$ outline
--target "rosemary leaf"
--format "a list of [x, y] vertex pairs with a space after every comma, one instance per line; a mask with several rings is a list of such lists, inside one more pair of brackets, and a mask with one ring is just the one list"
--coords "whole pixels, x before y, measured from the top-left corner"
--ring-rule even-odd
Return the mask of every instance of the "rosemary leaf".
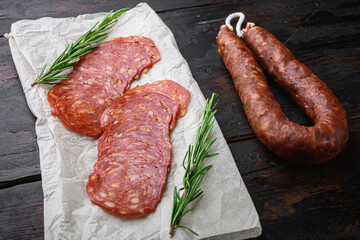
[[37, 84], [58, 84], [62, 79], [67, 79], [65, 75], [57, 76], [66, 70], [72, 68], [79, 57], [83, 56], [91, 52], [96, 46], [99, 42], [107, 38], [107, 31], [111, 29], [112, 25], [116, 22], [118, 17], [130, 8], [125, 8], [119, 10], [115, 12], [111, 11], [99, 22], [99, 21], [89, 30], [73, 43], [68, 45], [62, 53], [58, 57], [51, 66], [47, 72], [45, 73], [46, 63], [41, 72], [30, 86], [34, 86]]
[[198, 234], [194, 231], [191, 229], [187, 227], [182, 225], [178, 225], [179, 228], [181, 228], [185, 229], [189, 231], [195, 235], [198, 236]]
[[209, 153], [210, 148], [217, 139], [210, 139], [209, 135], [214, 125], [214, 116], [216, 112], [215, 108], [216, 104], [212, 105], [216, 94], [213, 93], [210, 99], [207, 99], [206, 105], [202, 117], [201, 123], [197, 131], [196, 140], [194, 145], [189, 145], [188, 150], [186, 153], [182, 164], [185, 170], [183, 181], [183, 187], [179, 189], [175, 186], [173, 200], [173, 208], [171, 216], [169, 235], [173, 235], [176, 228], [182, 228], [187, 230], [196, 235], [198, 235], [194, 230], [180, 224], [183, 216], [193, 210], [193, 208], [186, 210], [187, 205], [191, 202], [199, 198], [204, 192], [199, 187], [204, 178], [206, 173], [212, 168], [212, 165], [203, 167], [204, 159], [218, 155], [218, 153]]

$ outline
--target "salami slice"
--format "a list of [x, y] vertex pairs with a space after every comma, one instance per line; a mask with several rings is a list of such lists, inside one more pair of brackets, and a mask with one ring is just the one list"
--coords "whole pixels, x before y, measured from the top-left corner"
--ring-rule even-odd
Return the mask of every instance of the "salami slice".
[[[170, 166], [171, 160], [170, 156], [171, 152], [171, 146], [164, 152], [159, 152], [159, 150], [154, 147], [150, 148], [145, 144], [141, 142], [137, 144], [133, 144], [129, 147], [117, 148], [116, 151], [112, 150], [104, 156], [98, 159], [98, 160], [94, 166], [94, 170], [97, 171], [102, 165], [107, 164], [114, 161], [118, 161], [122, 159], [128, 159], [128, 160], [133, 158], [137, 159], [141, 159], [151, 165], [155, 167], [159, 174], [166, 176], [168, 172]], [[161, 143], [157, 144], [160, 145]]]
[[135, 118], [139, 118], [139, 117], [157, 121], [168, 126], [172, 125], [172, 113], [166, 108], [162, 105], [160, 101], [143, 98], [137, 98], [135, 94], [135, 97], [121, 97], [116, 100], [110, 107], [105, 110], [100, 120], [101, 124], [101, 128], [104, 129], [108, 126], [119, 123], [123, 119], [132, 117]]
[[130, 41], [126, 38], [118, 38], [110, 41], [102, 45], [101, 48], [103, 51], [107, 51], [119, 56], [124, 57], [130, 59], [136, 68], [135, 77], [136, 80], [145, 69], [149, 69], [149, 68], [158, 61], [154, 62], [153, 63], [151, 53], [147, 52], [145, 48], [142, 44], [136, 43], [134, 41]]
[[132, 159], [125, 159], [122, 161], [114, 161], [109, 164], [103, 165], [95, 172], [90, 175], [87, 188], [91, 201], [95, 204], [109, 211], [122, 216], [127, 216], [147, 213], [154, 211], [160, 199], [163, 188], [165, 184], [165, 177], [158, 174], [156, 168], [139, 158], [134, 158]]
[[120, 137], [124, 134], [129, 132], [133, 134], [138, 133], [148, 134], [149, 138], [151, 135], [151, 140], [158, 141], [165, 140], [169, 140], [169, 135], [168, 126], [167, 126], [156, 121], [152, 121], [148, 119], [144, 118], [129, 118], [121, 120], [118, 124], [108, 127], [101, 136], [98, 141], [98, 148], [99, 152], [102, 147], [115, 139]]
[[[56, 86], [48, 93], [48, 97], [50, 104], [54, 105], [53, 103], [62, 95], [70, 90], [75, 89], [89, 88], [91, 86], [98, 87], [104, 85], [108, 88], [112, 95], [117, 97], [122, 95], [125, 90], [127, 90], [132, 78], [134, 78], [136, 74], [136, 67], [129, 61], [124, 58], [121, 58], [111, 53], [102, 51], [102, 53], [95, 53], [84, 56], [75, 64], [74, 68], [75, 70], [68, 75], [68, 79], [62, 81], [62, 84]], [[130, 68], [133, 75], [127, 74]], [[73, 85], [73, 87], [66, 86], [68, 85]]]
[[[87, 188], [88, 195], [93, 203], [120, 216], [130, 216], [154, 211], [161, 197], [171, 162], [171, 145], [169, 134], [177, 119], [180, 106], [184, 115], [189, 96], [188, 91], [178, 84], [169, 80], [162, 84], [158, 82], [134, 88], [113, 102], [103, 113], [100, 121], [104, 132], [98, 141], [98, 159], [94, 166], [94, 172], [89, 177]], [[181, 94], [175, 97], [171, 94]]]
[[123, 97], [125, 98], [129, 98], [133, 99], [142, 98], [149, 100], [154, 100], [158, 101], [161, 105], [167, 109], [167, 110], [171, 115], [170, 130], [172, 130], [175, 124], [179, 110], [179, 104], [167, 96], [159, 93], [147, 91], [135, 92], [137, 91], [132, 91], [130, 92]]
[[186, 112], [186, 107], [189, 100], [190, 95], [189, 91], [184, 88], [179, 84], [173, 81], [169, 80], [164, 80], [160, 81], [157, 81], [153, 83], [149, 84], [146, 84], [142, 86], [129, 90], [129, 94], [133, 92], [138, 92], [138, 93], [143, 91], [160, 93], [165, 95], [172, 99], [174, 101], [179, 104], [179, 110], [177, 118], [180, 118], [184, 116]]
[[[152, 40], [144, 37], [132, 37], [114, 39], [102, 44], [89, 54], [81, 57], [79, 61], [75, 64], [72, 72], [68, 75], [68, 79], [64, 80], [58, 85], [48, 92], [48, 100], [52, 110], [52, 114], [65, 121], [64, 124], [74, 131], [85, 134], [86, 136], [99, 137], [102, 131], [98, 122], [104, 109], [103, 101], [107, 103], [106, 105], [122, 95], [129, 88], [130, 84], [134, 79], [138, 79], [141, 73], [148, 69], [161, 58]], [[77, 101], [79, 97], [81, 101], [86, 101], [85, 95], [89, 98], [88, 109], [82, 104], [82, 114], [79, 114], [78, 110], [71, 109], [72, 101]], [[95, 95], [99, 94], [99, 96], [94, 97], [90, 92]], [[96, 101], [91, 98], [95, 98], [100, 101]], [[87, 119], [86, 114], [90, 114]], [[91, 130], [94, 126], [96, 129]]]
[[150, 38], [148, 38], [141, 36], [130, 36], [126, 38], [116, 38], [111, 41], [115, 41], [119, 40], [124, 42], [133, 43], [139, 44], [143, 46], [148, 54], [150, 55], [152, 64], [154, 64], [160, 60], [160, 56], [159, 52], [154, 43]]
[[80, 77], [74, 80], [74, 78], [69, 78], [68, 80], [70, 81], [67, 81], [62, 84], [56, 85], [47, 95], [50, 106], [54, 109], [56, 104], [56, 101], [63, 95], [74, 90], [80, 90], [85, 89], [83, 90], [94, 88], [104, 88], [107, 93], [115, 98], [119, 97], [122, 95], [112, 86], [110, 81], [105, 81], [108, 80], [104, 77], [105, 78], [100, 78], [97, 76], [86, 76], [84, 73], [84, 76], [80, 76]]
[[141, 145], [143, 142], [145, 147], [153, 148], [157, 150], [161, 153], [167, 153], [171, 149], [171, 145], [168, 137], [163, 139], [156, 138], [150, 134], [145, 132], [133, 131], [128, 131], [130, 132], [123, 133], [118, 137], [113, 138], [108, 142], [102, 145], [102, 147], [98, 148], [98, 156], [99, 158], [107, 154], [118, 151], [120, 149], [124, 148], [129, 149], [131, 144], [137, 145]]
[[[179, 107], [179, 105], [170, 98], [164, 95], [154, 92], [140, 91], [136, 92], [132, 91], [131, 92], [118, 99], [106, 110], [101, 118], [101, 128], [105, 129], [109, 125], [119, 122], [122, 118], [130, 116], [142, 117], [151, 119], [155, 119], [160, 122], [169, 125], [170, 131], [174, 127]], [[134, 111], [129, 112], [128, 109], [133, 107], [136, 103], [138, 109], [134, 109]], [[127, 111], [128, 115], [120, 114]], [[149, 112], [144, 110], [149, 109]]]
[[115, 99], [115, 98], [111, 96], [110, 97], [105, 88], [92, 88], [88, 89], [74, 90], [63, 95], [56, 101], [56, 105], [54, 109], [55, 113], [64, 124], [67, 127], [86, 136], [95, 137], [99, 136], [101, 133], [99, 117], [102, 113]]

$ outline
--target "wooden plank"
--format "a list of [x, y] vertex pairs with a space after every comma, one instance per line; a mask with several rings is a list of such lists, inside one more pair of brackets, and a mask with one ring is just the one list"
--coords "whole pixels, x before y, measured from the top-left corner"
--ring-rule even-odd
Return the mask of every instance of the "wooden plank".
[[0, 189], [0, 239], [44, 239], [43, 233], [44, 231], [43, 222], [43, 196], [41, 182], [37, 181], [38, 182], [29, 183], [20, 185], [5, 189]]
[[[287, 42], [287, 46], [291, 49], [298, 60], [303, 62], [327, 84], [338, 98], [345, 106], [358, 105], [360, 102], [360, 86], [358, 83], [358, 78], [360, 70], [360, 42], [353, 39], [360, 39], [360, 34], [358, 27], [360, 20], [360, 7], [355, 3], [341, 4], [336, 0], [337, 4], [324, 5], [320, 5], [320, 9], [313, 14], [302, 26], [297, 29]], [[331, 4], [336, 1], [330, 1]]]
[[13, 63], [7, 39], [0, 37], [0, 57], [2, 61], [0, 65], [0, 114], [1, 118], [0, 125], [0, 182], [9, 181], [24, 177], [40, 174], [39, 157], [35, 129], [35, 118], [30, 111], [27, 105], [24, 94]]
[[16, 132], [21, 131], [29, 131], [34, 130], [35, 119], [28, 107], [25, 98], [22, 88], [21, 84], [18, 77], [15, 66], [12, 59], [10, 50], [7, 38], [0, 38], [0, 57], [1, 61], [0, 66], [0, 114], [1, 118], [0, 125], [0, 133]]
[[[115, 10], [127, 7], [135, 7], [138, 3], [143, 2], [139, 0], [117, 1], [98, 1], [94, 0], [90, 1], [80, 1], [64, 0], [66, 1], [46, 0], [18, 1], [2, 1], [0, 12], [0, 20], [2, 24], [0, 26], [0, 35], [10, 32], [10, 25], [18, 20], [29, 19], [37, 19], [43, 17], [75, 17], [81, 14], [101, 12], [108, 12], [111, 10]], [[204, 5], [211, 4], [216, 4], [226, 1], [222, 0], [217, 1], [213, 0], [199, 0], [195, 1], [189, 0], [176, 1], [160, 0], [148, 0], [147, 3], [156, 11], [165, 11]]]
[[11, 187], [23, 184], [39, 181], [41, 181], [41, 175], [39, 174], [35, 174], [37, 175], [34, 175], [23, 177], [8, 181], [1, 181], [0, 184], [0, 189], [10, 188]]
[[30, 176], [40, 174], [40, 170], [39, 157], [38, 147], [36, 139], [36, 134], [31, 131], [25, 132], [21, 131], [16, 133], [1, 133], [0, 136], [0, 178], [0, 182], [13, 180], [27, 176]]
[[350, 138], [348, 143], [340, 155], [328, 163], [317, 166], [302, 166], [289, 163], [280, 159], [264, 147], [257, 139], [229, 144], [237, 164], [259, 214], [264, 233], [261, 239], [314, 239], [315, 235], [319, 239], [336, 239], [359, 236], [360, 232], [358, 226], [360, 219], [360, 211], [358, 202], [360, 201], [360, 190], [358, 186], [360, 179], [360, 163], [358, 159], [360, 152], [359, 146], [360, 140], [360, 118], [349, 119]]

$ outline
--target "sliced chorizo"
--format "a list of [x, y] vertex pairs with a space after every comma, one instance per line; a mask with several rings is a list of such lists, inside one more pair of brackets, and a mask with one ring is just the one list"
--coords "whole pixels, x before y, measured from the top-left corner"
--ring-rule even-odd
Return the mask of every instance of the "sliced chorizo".
[[[153, 212], [160, 200], [171, 162], [171, 145], [169, 133], [177, 118], [180, 105], [187, 103], [189, 95], [183, 87], [168, 80], [166, 84], [162, 85], [157, 82], [140, 86], [130, 90], [111, 104], [102, 115], [101, 124], [104, 132], [98, 141], [98, 158], [94, 166], [94, 171], [89, 177], [87, 188], [88, 195], [93, 203], [120, 216], [128, 216]], [[183, 112], [186, 113], [186, 105], [182, 105]], [[178, 93], [182, 93], [182, 96], [172, 96]], [[156, 83], [156, 88], [151, 86]], [[176, 86], [173, 90], [170, 86]]]
[[[100, 121], [102, 130], [107, 128], [107, 127], [118, 123], [124, 119], [129, 117], [136, 118], [146, 118], [151, 120], [155, 120], [170, 127], [175, 124], [175, 120], [171, 119], [173, 114], [156, 99], [150, 99], [143, 97], [138, 97], [135, 95], [129, 97], [125, 96], [119, 98], [110, 105], [104, 112], [101, 117]], [[157, 94], [159, 99], [163, 96], [161, 94]], [[156, 93], [153, 94], [156, 95]]]
[[169, 136], [168, 126], [158, 122], [149, 119], [143, 118], [126, 118], [117, 124], [107, 127], [104, 132], [98, 140], [98, 149], [102, 148], [105, 145], [126, 133], [130, 132], [134, 134], [138, 132], [145, 133], [155, 141], [168, 140]]
[[156, 168], [139, 158], [125, 158], [123, 161], [117, 160], [101, 166], [100, 168], [89, 176], [89, 180], [87, 186], [87, 191], [93, 203], [109, 211], [122, 216], [128, 216], [148, 213], [154, 211], [160, 199], [162, 191], [164, 187], [166, 178], [158, 174]]
[[162, 81], [157, 81], [150, 84], [146, 84], [136, 88], [130, 89], [128, 93], [137, 92], [141, 92], [146, 91], [151, 92], [160, 93], [170, 98], [179, 105], [179, 110], [177, 115], [177, 119], [182, 117], [185, 115], [186, 111], [186, 107], [190, 98], [190, 94], [188, 90], [183, 87], [179, 84], [171, 80], [160, 80]]
[[[102, 44], [89, 54], [81, 57], [79, 61], [75, 64], [72, 72], [68, 75], [68, 79], [63, 80], [51, 90], [48, 93], [47, 97], [52, 110], [52, 114], [67, 122], [63, 123], [74, 131], [93, 137], [99, 137], [102, 131], [99, 124], [94, 124], [94, 121], [98, 122], [104, 109], [101, 101], [97, 103], [90, 99], [89, 110], [84, 108], [80, 111], [92, 113], [88, 120], [82, 115], [74, 114], [77, 110], [73, 109], [68, 112], [62, 112], [63, 110], [68, 111], [72, 105], [70, 99], [75, 102], [82, 101], [86, 101], [84, 92], [96, 94], [100, 88], [101, 90], [99, 98], [103, 99], [107, 104], [110, 99], [113, 100], [121, 96], [127, 90], [134, 79], [138, 79], [141, 73], [148, 69], [160, 59], [160, 55], [151, 39], [140, 37], [132, 36], [127, 38], [118, 38]], [[96, 129], [90, 130], [91, 127], [96, 127]], [[152, 58], [156, 55], [156, 61]], [[89, 99], [94, 96], [88, 95]], [[93, 113], [97, 113], [96, 117]], [[78, 116], [82, 119], [77, 119]], [[107, 96], [104, 95], [106, 91]], [[67, 101], [62, 103], [60, 101]]]
[[73, 130], [86, 136], [95, 137], [101, 135], [100, 123], [99, 118], [104, 111], [115, 99], [115, 97], [109, 95], [105, 88], [99, 87], [98, 88], [82, 89], [78, 90], [78, 89], [68, 92], [63, 95], [56, 101], [56, 105], [54, 109], [57, 117], [63, 122], [65, 126]]

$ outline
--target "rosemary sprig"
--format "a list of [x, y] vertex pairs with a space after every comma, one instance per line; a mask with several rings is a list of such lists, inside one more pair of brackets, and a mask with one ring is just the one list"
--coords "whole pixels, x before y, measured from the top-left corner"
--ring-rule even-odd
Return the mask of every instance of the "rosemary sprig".
[[101, 41], [107, 38], [107, 31], [111, 29], [112, 25], [116, 22], [118, 17], [130, 8], [125, 8], [117, 11], [116, 12], [110, 11], [101, 22], [98, 21], [94, 26], [78, 39], [75, 42], [68, 45], [63, 52], [54, 62], [46, 73], [44, 73], [47, 66], [46, 63], [41, 72], [36, 79], [31, 85], [32, 87], [38, 84], [58, 84], [62, 80], [67, 79], [66, 75], [59, 76], [59, 74], [68, 69], [72, 68], [78, 59], [80, 57], [92, 51], [96, 47], [95, 45]]
[[[183, 187], [178, 190], [176, 186], [174, 189], [173, 204], [169, 234], [173, 235], [176, 228], [182, 228], [187, 230], [196, 235], [199, 235], [193, 230], [180, 224], [182, 217], [192, 210], [193, 208], [184, 211], [188, 204], [201, 196], [204, 192], [199, 187], [206, 173], [211, 169], [212, 165], [210, 165], [203, 167], [204, 158], [209, 158], [218, 155], [218, 153], [209, 154], [209, 149], [216, 139], [210, 139], [209, 135], [213, 127], [215, 119], [213, 118], [217, 110], [214, 110], [216, 104], [212, 105], [215, 97], [215, 93], [213, 93], [210, 100], [208, 99], [202, 116], [202, 120], [199, 128], [198, 128], [195, 145], [190, 145], [183, 161], [183, 165], [185, 172], [183, 179]], [[185, 167], [185, 161], [187, 158], [187, 163]]]

